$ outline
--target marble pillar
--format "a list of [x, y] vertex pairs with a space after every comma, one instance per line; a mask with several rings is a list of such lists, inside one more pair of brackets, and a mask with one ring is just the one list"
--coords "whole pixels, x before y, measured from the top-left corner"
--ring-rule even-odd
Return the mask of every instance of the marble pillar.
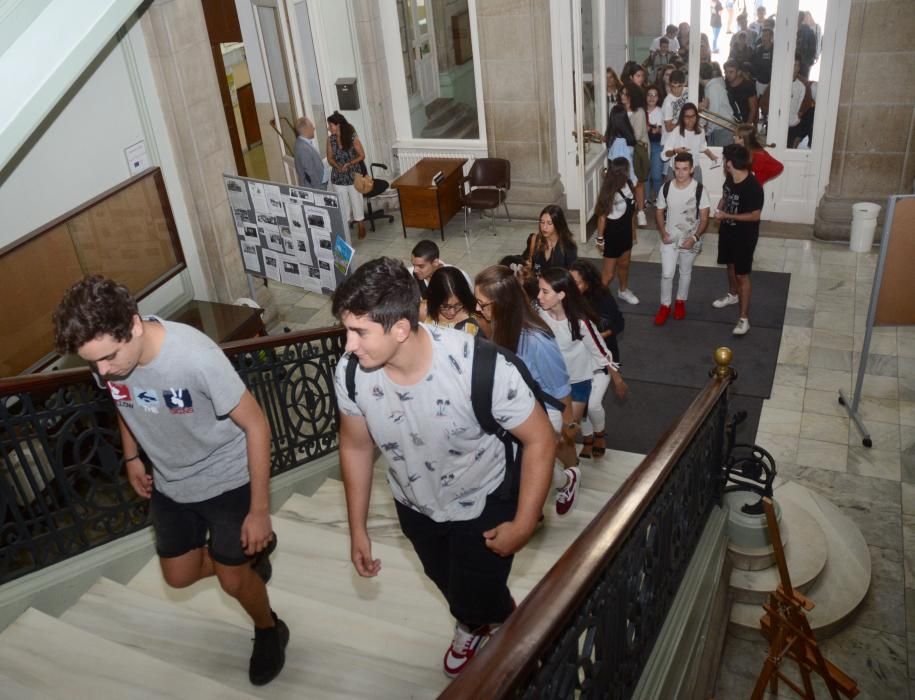
[[[154, 0], [140, 19], [149, 50], [156, 88], [166, 118], [170, 140], [179, 167], [180, 183], [189, 206], [189, 216], [208, 290], [195, 290], [198, 297], [226, 303], [250, 294], [237, 243], [234, 222], [223, 181], [223, 173], [237, 173], [222, 104], [201, 3], [197, 0]], [[266, 309], [268, 319], [276, 313], [271, 296], [261, 281], [257, 280], [255, 285], [258, 302]]]
[[563, 202], [564, 198], [558, 170], [558, 152], [553, 94], [551, 31], [548, 3], [541, 0], [482, 0], [477, 6], [480, 59], [489, 156], [509, 159], [512, 164], [512, 183], [508, 201], [511, 214], [520, 218], [536, 218], [544, 205]]
[[915, 82], [911, 77], [915, 71], [915, 44], [911, 41], [915, 31], [915, 4], [910, 0], [854, 0], [851, 8], [829, 186], [818, 207], [814, 228], [816, 236], [830, 240], [848, 240], [850, 231], [851, 205], [859, 201], [871, 201], [885, 206], [887, 195], [913, 192], [915, 173], [915, 154], [912, 149], [915, 138]]

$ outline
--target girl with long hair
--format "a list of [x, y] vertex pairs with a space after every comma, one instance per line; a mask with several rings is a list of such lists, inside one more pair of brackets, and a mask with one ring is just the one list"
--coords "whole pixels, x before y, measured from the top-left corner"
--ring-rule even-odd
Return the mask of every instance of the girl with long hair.
[[[580, 294], [597, 316], [597, 330], [615, 363], [620, 361], [618, 335], [624, 330], [625, 321], [612, 295], [601, 283], [599, 272], [589, 261], [578, 260], [568, 269]], [[620, 372], [610, 367], [605, 367], [603, 371], [594, 374], [592, 378], [592, 392], [589, 398], [586, 414], [581, 424], [583, 446], [580, 458], [600, 457], [605, 454], [605, 428], [606, 416], [603, 404], [603, 397], [611, 381], [617, 396], [623, 399], [628, 389]]]
[[[480, 317], [490, 324], [492, 342], [514, 353], [523, 361], [543, 392], [561, 403], [562, 409], [552, 403], [547, 403], [545, 409], [559, 440], [574, 442], [576, 427], [573, 420], [569, 376], [560, 349], [548, 326], [534, 310], [515, 273], [504, 265], [494, 265], [485, 269], [477, 275], [475, 282], [475, 295]], [[554, 462], [553, 486], [557, 490], [556, 511], [562, 516], [571, 509], [580, 483], [580, 472], [577, 467], [564, 468]]]
[[542, 273], [539, 281], [538, 312], [549, 327], [557, 341], [568, 371], [571, 391], [573, 421], [577, 424], [583, 417], [590, 403], [602, 403], [607, 384], [600, 381], [594, 384], [593, 379], [599, 375], [603, 377], [604, 370], [618, 367], [597, 330], [598, 317], [581, 295], [573, 277], [567, 269], [549, 268]]
[[784, 165], [768, 153], [758, 138], [756, 126], [752, 124], [742, 123], [736, 127], [734, 134], [734, 142], [747, 148], [751, 156], [751, 171], [760, 185], [780, 175], [784, 169]]
[[578, 257], [576, 244], [566, 219], [563, 209], [557, 205], [547, 205], [540, 213], [538, 231], [529, 235], [522, 256], [534, 275], [539, 275], [540, 271], [549, 267], [568, 267]]
[[338, 197], [344, 223], [348, 230], [350, 218], [356, 222], [360, 239], [365, 238], [366, 232], [364, 222], [363, 195], [356, 191], [354, 184], [355, 175], [362, 172], [365, 155], [364, 149], [353, 126], [340, 113], [336, 111], [327, 118], [328, 137], [326, 151], [328, 163], [331, 167], [331, 184]]
[[717, 164], [718, 157], [708, 148], [704, 132], [699, 123], [699, 114], [697, 106], [693, 103], [687, 102], [681, 109], [676, 128], [668, 133], [663, 146], [662, 160], [667, 162], [668, 179], [673, 176], [672, 162], [674, 157], [681, 152], [688, 152], [692, 155], [694, 164], [693, 177], [697, 182], [702, 182], [702, 173], [700, 164], [700, 155], [704, 154]]
[[656, 85], [650, 85], [646, 91], [646, 106], [650, 152], [650, 171], [648, 183], [648, 201], [651, 206], [655, 201], [663, 183], [663, 163], [661, 156], [663, 148], [662, 141], [664, 130], [661, 91]]
[[618, 157], [624, 158], [628, 161], [630, 170], [628, 176], [630, 180], [635, 181], [635, 176], [633, 166], [633, 150], [637, 141], [628, 116], [626, 107], [621, 104], [616, 104], [610, 111], [608, 118], [608, 125], [603, 139], [608, 148], [608, 160], [612, 160]]
[[629, 162], [622, 158], [616, 158], [610, 163], [602, 184], [595, 207], [597, 230], [596, 245], [603, 255], [602, 284], [607, 287], [618, 274], [619, 278], [619, 297], [630, 304], [639, 304], [639, 299], [628, 287], [631, 250], [633, 243], [633, 213], [635, 208], [634, 187], [629, 179]]
[[618, 92], [621, 82], [617, 74], [609, 65], [606, 69], [606, 85], [607, 93], [608, 109], [618, 102]]
[[639, 86], [631, 82], [625, 82], [620, 91], [620, 102], [626, 109], [636, 142], [633, 151], [633, 167], [635, 178], [635, 195], [637, 211], [636, 218], [637, 226], [647, 226], [647, 219], [644, 211], [645, 205], [645, 184], [650, 174], [650, 146], [648, 132], [648, 123], [645, 109], [647, 105], [644, 93]]
[[426, 321], [434, 325], [458, 329], [473, 335], [486, 335], [475, 316], [477, 302], [463, 272], [458, 267], [446, 266], [438, 269], [430, 279], [426, 297]]

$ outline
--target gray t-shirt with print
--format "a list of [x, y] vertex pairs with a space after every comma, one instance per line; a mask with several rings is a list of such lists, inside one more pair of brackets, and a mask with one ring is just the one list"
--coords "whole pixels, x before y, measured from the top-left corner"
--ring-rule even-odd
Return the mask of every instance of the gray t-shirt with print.
[[[342, 356], [336, 371], [336, 393], [340, 410], [348, 416], [364, 416], [372, 437], [383, 453], [389, 466], [387, 476], [394, 498], [402, 504], [424, 514], [437, 522], [472, 520], [484, 510], [486, 497], [500, 486], [505, 475], [505, 447], [497, 437], [483, 431], [475, 417], [470, 401], [474, 338], [462, 331], [421, 325], [418, 332], [430, 334], [433, 353], [432, 364], [425, 378], [411, 386], [402, 386], [393, 382], [382, 368], [364, 372], [360, 366], [355, 375], [356, 401], [349, 401], [345, 378], [348, 355]], [[497, 358], [492, 387], [492, 414], [507, 431], [518, 427], [531, 415], [535, 405], [535, 397], [516, 368], [500, 354]]]
[[228, 415], [238, 404], [246, 388], [222, 350], [204, 334], [189, 326], [152, 317], [146, 318], [163, 324], [166, 332], [159, 353], [146, 365], [138, 365], [127, 378], [106, 382], [109, 392], [126, 424], [153, 464], [155, 489], [175, 501], [185, 503], [204, 501], [249, 482], [245, 434]]

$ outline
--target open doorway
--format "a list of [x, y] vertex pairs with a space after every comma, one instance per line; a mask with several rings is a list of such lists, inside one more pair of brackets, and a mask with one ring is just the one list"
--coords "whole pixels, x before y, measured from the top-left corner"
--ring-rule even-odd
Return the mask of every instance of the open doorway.
[[202, 0], [202, 4], [228, 131], [238, 174], [259, 179], [268, 179], [268, 172], [244, 46], [234, 0]]

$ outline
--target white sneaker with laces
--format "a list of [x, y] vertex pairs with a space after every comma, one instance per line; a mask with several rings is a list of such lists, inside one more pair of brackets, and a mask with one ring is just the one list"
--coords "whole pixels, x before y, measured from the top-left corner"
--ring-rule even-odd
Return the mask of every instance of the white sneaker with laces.
[[750, 325], [747, 318], [740, 318], [738, 322], [732, 331], [732, 335], [741, 336], [747, 334], [750, 329]]
[[643, 227], [647, 226], [647, 218], [644, 210], [639, 210], [637, 213], [637, 225]]
[[712, 304], [714, 308], [724, 308], [731, 305], [737, 304], [739, 301], [739, 296], [729, 293], [727, 293], [724, 297], [714, 300]]
[[580, 484], [581, 476], [580, 468], [574, 467], [565, 469], [565, 474], [568, 479], [568, 484], [558, 491], [555, 506], [557, 515], [564, 516], [573, 509]]
[[618, 297], [623, 300], [630, 304], [635, 305], [639, 303], [639, 299], [630, 289], [626, 289], [619, 292]]
[[491, 627], [486, 625], [475, 630], [469, 630], [465, 625], [458, 623], [455, 627], [454, 636], [451, 645], [444, 656], [443, 667], [445, 675], [453, 679], [460, 674], [476, 653], [489, 638], [492, 632]]

